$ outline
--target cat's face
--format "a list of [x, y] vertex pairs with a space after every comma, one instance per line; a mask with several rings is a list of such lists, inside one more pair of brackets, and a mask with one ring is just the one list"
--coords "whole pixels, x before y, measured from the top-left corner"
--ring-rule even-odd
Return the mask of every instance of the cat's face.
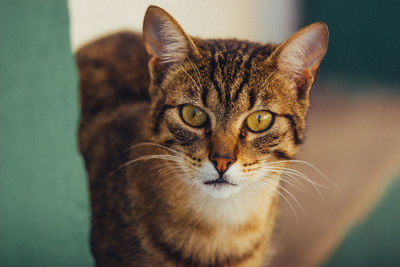
[[308, 106], [308, 95], [320, 62], [326, 50], [327, 36], [326, 27], [322, 24], [314, 24], [297, 33], [281, 46], [273, 45], [264, 45], [234, 40], [207, 40], [191, 39], [169, 15], [160, 9], [149, 10], [145, 17], [144, 34], [146, 47], [152, 58], [149, 64], [152, 76], [150, 92], [152, 99], [152, 141], [174, 149], [173, 155], [177, 160], [173, 163], [181, 178], [190, 185], [195, 185], [213, 197], [226, 198], [239, 192], [246, 187], [257, 187], [269, 182], [276, 183], [271, 177], [276, 177], [287, 160], [293, 158], [301, 142], [305, 125], [304, 119]]

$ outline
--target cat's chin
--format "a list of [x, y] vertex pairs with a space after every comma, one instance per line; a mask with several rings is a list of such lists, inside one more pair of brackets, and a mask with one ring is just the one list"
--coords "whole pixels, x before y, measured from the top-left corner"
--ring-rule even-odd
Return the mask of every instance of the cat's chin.
[[205, 193], [210, 196], [214, 198], [218, 198], [223, 199], [228, 198], [237, 194], [241, 191], [242, 187], [239, 185], [227, 183], [214, 183], [210, 184], [202, 184], [202, 188]]

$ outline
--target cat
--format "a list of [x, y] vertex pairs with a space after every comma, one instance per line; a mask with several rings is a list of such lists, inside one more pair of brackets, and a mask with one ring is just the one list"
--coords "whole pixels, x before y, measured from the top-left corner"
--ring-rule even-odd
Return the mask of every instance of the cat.
[[206, 40], [189, 36], [171, 15], [159, 7], [151, 6], [146, 11], [143, 26], [143, 35], [131, 32], [122, 32], [101, 38], [82, 47], [76, 54], [80, 74], [81, 118], [79, 132], [79, 145], [88, 171], [91, 202], [91, 247], [97, 266], [259, 266], [267, 259], [272, 247], [270, 242], [282, 188], [280, 174], [295, 156], [304, 137], [305, 118], [309, 105], [310, 88], [315, 81], [320, 63], [326, 53], [328, 41], [328, 30], [325, 23], [318, 22], [301, 29], [281, 44], [263, 44], [233, 39], [214, 39]]

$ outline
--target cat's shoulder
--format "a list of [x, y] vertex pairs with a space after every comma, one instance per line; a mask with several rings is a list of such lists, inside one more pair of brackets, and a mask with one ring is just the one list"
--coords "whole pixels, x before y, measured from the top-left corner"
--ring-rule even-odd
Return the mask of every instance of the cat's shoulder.
[[150, 100], [147, 92], [150, 80], [147, 66], [148, 56], [145, 50], [141, 34], [126, 31], [106, 35], [84, 45], [76, 51], [76, 59], [80, 77], [81, 99], [82, 115], [96, 116], [100, 111], [114, 110], [123, 104], [146, 101]]
[[144, 52], [143, 56], [147, 56], [144, 49], [143, 40], [142, 34], [136, 32], [130, 31], [120, 31], [114, 33], [108, 34], [97, 38], [86, 43], [79, 47], [76, 51], [76, 56], [78, 60], [88, 58], [114, 56], [112, 57], [130, 56], [134, 55], [137, 56], [140, 52]]
[[143, 44], [142, 35], [134, 32], [124, 31], [107, 35], [87, 43], [77, 50], [76, 57], [80, 79], [81, 118], [79, 135], [81, 151], [87, 153], [96, 149], [88, 147], [91, 143], [104, 144], [108, 142], [98, 134], [107, 135], [115, 147], [116, 139], [121, 145], [115, 149], [126, 148], [132, 140], [127, 140], [127, 136], [134, 138], [139, 138], [143, 114], [148, 114], [149, 104], [148, 88], [150, 81], [147, 64], [148, 57]]

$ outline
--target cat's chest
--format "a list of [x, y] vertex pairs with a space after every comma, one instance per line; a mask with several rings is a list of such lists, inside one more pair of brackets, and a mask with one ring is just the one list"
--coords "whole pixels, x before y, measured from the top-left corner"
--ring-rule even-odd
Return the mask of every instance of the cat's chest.
[[[245, 260], [239, 255], [250, 255], [264, 246], [265, 240], [265, 235], [268, 230], [268, 219], [272, 220], [274, 218], [268, 218], [270, 203], [272, 197], [265, 199], [263, 204], [254, 197], [253, 201], [249, 200], [245, 203], [243, 198], [234, 199], [218, 199], [219, 203], [212, 201], [208, 201], [203, 207], [195, 206], [196, 211], [189, 212], [182, 218], [177, 219], [175, 223], [162, 226], [165, 240], [174, 240], [174, 244], [180, 246], [184, 254], [199, 259], [215, 259], [216, 255], [222, 260], [233, 258], [240, 261]], [[253, 208], [249, 207], [253, 204]]]
[[[229, 225], [234, 229], [238, 229], [251, 222], [258, 221], [260, 222], [266, 219], [266, 215], [269, 210], [270, 204], [275, 196], [275, 193], [272, 188], [265, 188], [255, 191], [244, 188], [237, 194], [228, 198], [216, 198], [199, 195], [194, 195], [190, 200], [191, 205], [197, 216], [210, 224], [221, 225]], [[199, 200], [200, 197], [203, 200]]]

